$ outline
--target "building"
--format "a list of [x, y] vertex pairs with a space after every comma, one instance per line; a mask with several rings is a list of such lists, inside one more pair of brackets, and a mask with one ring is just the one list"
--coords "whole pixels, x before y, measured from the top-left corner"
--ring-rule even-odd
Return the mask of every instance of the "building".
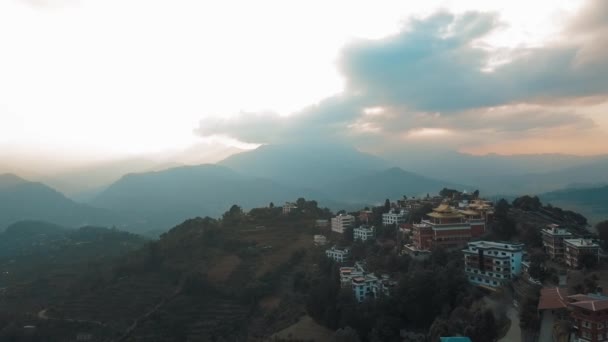
[[319, 219], [315, 221], [315, 226], [318, 228], [325, 228], [329, 227], [329, 220], [325, 219]]
[[353, 231], [353, 239], [356, 240], [366, 241], [372, 239], [374, 239], [375, 235], [375, 229], [374, 227], [360, 226], [361, 227], [354, 228]]
[[399, 210], [401, 211], [394, 210], [396, 209], [391, 209], [388, 213], [384, 213], [382, 216], [382, 221], [384, 226], [394, 225], [398, 225], [397, 226], [406, 222], [408, 212], [404, 209]]
[[599, 261], [599, 254], [600, 246], [596, 243], [589, 239], [564, 239], [563, 242], [565, 250], [564, 256], [564, 260], [567, 266], [574, 268], [579, 268], [583, 266], [583, 260], [586, 255], [590, 255], [598, 261]]
[[483, 241], [478, 241], [474, 242], [469, 242], [467, 248], [463, 250], [465, 265], [465, 273], [471, 284], [480, 285], [491, 287], [499, 287], [510, 281], [513, 277], [519, 275], [522, 269], [523, 244], [513, 244], [497, 242]]
[[351, 282], [353, 291], [356, 299], [359, 303], [363, 302], [367, 299], [371, 299], [376, 298], [376, 294], [378, 278], [372, 274], [367, 274], [363, 276], [353, 277]]
[[290, 213], [294, 210], [298, 208], [297, 205], [297, 204], [291, 202], [287, 202], [283, 205], [282, 209], [282, 213], [286, 215]]
[[314, 235], [313, 240], [314, 244], [317, 246], [322, 246], [327, 244], [327, 240], [326, 236], [322, 235]]
[[363, 277], [365, 274], [365, 268], [364, 264], [360, 262], [356, 262], [354, 267], [340, 267], [339, 271], [340, 273], [340, 281], [342, 287], [347, 287], [352, 286], [352, 279], [356, 277]]
[[573, 341], [582, 342], [590, 342], [603, 341], [607, 340], [608, 328], [608, 297], [594, 294], [586, 295], [580, 295], [568, 296], [568, 305], [571, 311], [571, 317], [576, 337]]
[[465, 221], [469, 223], [471, 228], [471, 237], [477, 237], [481, 236], [485, 233], [486, 229], [486, 220], [480, 212], [470, 209], [460, 210], [459, 213], [464, 216]]
[[[589, 342], [604, 341], [608, 340], [608, 298], [600, 293], [586, 294], [567, 295], [567, 290], [563, 288], [546, 288], [541, 290], [541, 294], [538, 306], [538, 310], [542, 317], [543, 324], [548, 321], [549, 330], [553, 330], [555, 340], [554, 322], [566, 320], [571, 320], [574, 333], [574, 338], [569, 341], [582, 342]], [[562, 332], [566, 339], [570, 336], [570, 331]]]
[[343, 288], [351, 288], [355, 296], [356, 300], [360, 303], [368, 299], [375, 299], [382, 295], [389, 296], [392, 288], [396, 286], [397, 282], [390, 279], [389, 275], [382, 275], [379, 277], [371, 273], [366, 273], [364, 262], [356, 262], [353, 267], [340, 267], [340, 283]]
[[349, 259], [350, 255], [350, 251], [349, 248], [338, 248], [334, 246], [329, 249], [326, 250], [326, 255], [327, 257], [332, 259], [337, 262], [341, 263], [345, 262]]
[[340, 214], [331, 219], [331, 227], [332, 231], [342, 234], [346, 228], [352, 227], [354, 224], [355, 220], [354, 216], [346, 214]]
[[373, 212], [370, 210], [361, 210], [359, 213], [359, 218], [360, 222], [363, 222], [367, 224], [373, 219]]
[[389, 275], [382, 275], [380, 278], [373, 274], [364, 274], [366, 275], [353, 277], [351, 283], [356, 300], [360, 303], [368, 299], [375, 299], [381, 296], [389, 296], [392, 288], [396, 287], [397, 282], [390, 279]]
[[480, 216], [470, 212], [468, 216], [453, 208], [446, 204], [443, 204], [438, 207], [428, 214], [428, 219], [422, 220], [420, 224], [414, 224], [412, 234], [413, 243], [416, 248], [420, 250], [428, 250], [435, 246], [441, 246], [450, 248], [463, 246], [474, 237], [480, 237], [485, 231], [485, 222], [479, 218]]
[[486, 223], [492, 221], [494, 214], [494, 206], [492, 202], [487, 200], [481, 199], [474, 199], [469, 203], [468, 208], [477, 212], [485, 219]]
[[564, 258], [564, 239], [572, 238], [572, 234], [565, 229], [559, 227], [559, 225], [554, 224], [550, 224], [546, 228], [541, 230], [543, 245], [545, 251], [551, 259], [560, 259], [560, 260]]

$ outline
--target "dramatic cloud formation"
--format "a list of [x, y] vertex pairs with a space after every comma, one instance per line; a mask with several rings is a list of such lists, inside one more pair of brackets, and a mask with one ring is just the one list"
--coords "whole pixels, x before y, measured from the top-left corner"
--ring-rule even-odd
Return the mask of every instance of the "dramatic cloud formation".
[[[553, 135], [558, 131], [562, 141], [598, 133], [597, 115], [586, 114], [588, 107], [604, 103], [608, 98], [608, 59], [604, 47], [608, 45], [608, 1], [593, 0], [564, 29], [558, 38], [539, 47], [495, 50], [483, 45], [483, 38], [502, 25], [494, 14], [470, 13], [459, 15], [442, 12], [423, 19], [411, 20], [399, 34], [377, 40], [358, 40], [343, 49], [339, 67], [347, 82], [344, 92], [290, 116], [283, 117], [273, 113], [242, 113], [229, 119], [202, 120], [198, 133], [202, 135], [225, 134], [248, 142], [265, 143], [281, 142], [293, 139], [343, 139], [380, 145], [432, 137], [435, 142], [443, 144], [447, 141], [455, 148], [465, 149], [469, 146], [494, 145], [499, 141], [505, 142]], [[560, 141], [554, 141], [554, 148], [559, 149]]]

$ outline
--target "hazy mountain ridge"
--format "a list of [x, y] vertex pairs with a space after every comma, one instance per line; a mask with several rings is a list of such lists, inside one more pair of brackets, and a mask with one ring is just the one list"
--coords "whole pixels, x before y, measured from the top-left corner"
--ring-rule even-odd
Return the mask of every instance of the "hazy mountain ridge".
[[589, 219], [591, 223], [595, 223], [608, 219], [608, 186], [604, 186], [593, 188], [582, 188], [564, 189], [543, 194], [539, 197], [544, 201], [548, 202], [554, 205], [566, 208], [571, 210], [578, 211]]
[[26, 181], [14, 176], [2, 176], [2, 187], [0, 184], [0, 229], [18, 221], [27, 220], [38, 220], [52, 222], [66, 226], [75, 227], [93, 224], [110, 225], [122, 220], [106, 210], [91, 207], [85, 204], [76, 203], [57, 191], [41, 183]]
[[298, 144], [270, 145], [262, 146], [255, 150], [240, 153], [229, 157], [217, 164], [229, 167], [236, 171], [256, 177], [268, 178], [280, 183], [303, 187], [318, 188], [320, 184], [325, 184], [353, 177], [364, 175], [372, 171], [378, 171], [392, 166], [386, 161], [376, 156], [361, 152], [351, 147], [339, 145], [318, 144]]
[[279, 184], [271, 180], [244, 176], [224, 166], [208, 164], [196, 166], [187, 166], [156, 172], [127, 175], [112, 185], [91, 203], [103, 208], [135, 214], [140, 219], [146, 221], [152, 229], [165, 229], [190, 217], [203, 216], [219, 216], [234, 203], [246, 208], [266, 206], [272, 201], [279, 205], [282, 201], [293, 200], [295, 196], [322, 197], [322, 195], [312, 190], [291, 187]]
[[383, 201], [385, 198], [394, 199], [400, 198], [405, 195], [409, 197], [418, 197], [437, 193], [442, 189], [446, 187], [461, 189], [470, 189], [469, 187], [450, 183], [425, 177], [396, 167], [389, 169], [378, 171], [361, 176], [326, 185], [328, 191], [341, 200], [346, 202], [365, 203], [377, 203]]
[[[234, 203], [246, 209], [265, 206], [272, 202], [277, 206], [300, 197], [311, 198], [334, 210], [353, 209], [382, 201], [386, 198], [399, 198], [404, 195], [418, 196], [436, 192], [445, 187], [467, 190], [479, 189], [486, 195], [536, 194], [566, 187], [572, 183], [587, 184], [604, 179], [608, 182], [608, 161], [598, 157], [579, 157], [555, 155], [531, 156], [503, 156], [493, 155], [481, 157], [457, 154], [435, 159], [433, 163], [423, 165], [413, 160], [407, 169], [391, 167], [389, 162], [347, 146], [326, 146], [322, 144], [296, 144], [292, 145], [270, 145], [231, 156], [218, 164], [173, 167], [160, 171], [132, 173], [123, 176], [91, 200], [91, 206], [74, 202], [45, 185], [26, 181], [14, 175], [0, 177], [0, 203], [8, 203], [0, 211], [0, 227], [23, 219], [37, 219], [74, 227], [90, 224], [115, 225], [131, 231], [163, 231], [189, 217], [204, 216], [218, 217]], [[558, 165], [577, 165], [543, 174], [507, 174], [518, 169], [518, 159], [523, 161], [518, 170], [546, 170]], [[460, 156], [464, 160], [456, 162], [455, 156]], [[453, 180], [469, 178], [470, 182]], [[501, 172], [491, 171], [502, 166]], [[583, 163], [596, 158], [592, 164]], [[583, 207], [574, 209], [584, 212]], [[583, 175], [576, 178], [572, 174]]]
[[468, 184], [475, 185], [484, 193], [493, 195], [498, 194], [515, 195], [529, 193], [543, 193], [568, 187], [575, 183], [582, 184], [595, 185], [608, 182], [608, 156], [604, 155], [592, 156], [581, 156], [558, 154], [502, 155], [492, 154], [481, 156], [453, 152], [448, 153], [412, 156], [407, 163], [407, 169], [425, 176], [448, 181], [459, 184]]

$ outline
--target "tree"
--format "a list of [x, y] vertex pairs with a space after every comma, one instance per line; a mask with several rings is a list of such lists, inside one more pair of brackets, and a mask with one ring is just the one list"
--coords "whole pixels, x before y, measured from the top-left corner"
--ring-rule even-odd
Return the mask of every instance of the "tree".
[[531, 277], [539, 281], [543, 281], [546, 275], [544, 267], [545, 262], [547, 257], [544, 253], [537, 252], [530, 256], [530, 266], [528, 272]]
[[535, 211], [541, 208], [542, 204], [540, 200], [537, 196], [533, 196], [533, 197], [527, 195], [515, 199], [513, 202], [513, 207], [521, 209], [525, 211]]
[[384, 213], [386, 213], [390, 211], [391, 209], [391, 204], [389, 199], [386, 199], [385, 202], [384, 206], [383, 210], [384, 208]]
[[603, 249], [604, 248], [608, 248], [608, 220], [598, 223], [595, 227], [601, 241]]
[[347, 327], [339, 329], [336, 331], [333, 337], [333, 342], [360, 342], [359, 334], [358, 334], [356, 330], [355, 330], [349, 326], [347, 326]]
[[520, 326], [522, 330], [529, 331], [537, 331], [540, 327], [540, 319], [537, 312], [537, 308], [539, 300], [539, 293], [534, 293], [536, 294], [529, 295], [524, 298], [520, 307], [520, 311], [519, 315], [520, 321]]
[[508, 211], [510, 207], [509, 203], [503, 198], [499, 200], [495, 206], [495, 215], [497, 218], [502, 217], [506, 217], [508, 213]]
[[272, 202], [270, 202], [269, 207], [270, 209], [271, 207], [271, 209], [275, 207], [274, 203]]
[[498, 329], [494, 315], [490, 309], [485, 310], [476, 312], [471, 323], [464, 331], [464, 335], [470, 337], [473, 342], [491, 342], [497, 340], [497, 331]]
[[586, 269], [590, 269], [594, 268], [597, 264], [598, 263], [598, 259], [597, 255], [587, 253], [581, 256], [580, 257], [579, 262], [580, 266]]

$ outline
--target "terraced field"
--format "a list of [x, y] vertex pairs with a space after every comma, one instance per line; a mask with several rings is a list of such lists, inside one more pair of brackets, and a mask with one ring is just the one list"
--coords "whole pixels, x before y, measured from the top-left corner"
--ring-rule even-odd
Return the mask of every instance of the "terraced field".
[[117, 281], [109, 286], [81, 297], [69, 299], [58, 306], [51, 308], [50, 317], [57, 318], [97, 322], [105, 324], [118, 331], [124, 330], [137, 318], [152, 308], [159, 302], [173, 291], [175, 286], [165, 278], [155, 274], [144, 275], [146, 276], [126, 277]]
[[169, 302], [161, 309], [144, 322], [132, 333], [130, 341], [156, 341], [160, 342], [177, 341], [214, 341], [219, 340], [221, 336], [245, 336], [247, 328], [247, 321], [249, 313], [248, 308], [233, 300], [218, 298], [181, 295]]

